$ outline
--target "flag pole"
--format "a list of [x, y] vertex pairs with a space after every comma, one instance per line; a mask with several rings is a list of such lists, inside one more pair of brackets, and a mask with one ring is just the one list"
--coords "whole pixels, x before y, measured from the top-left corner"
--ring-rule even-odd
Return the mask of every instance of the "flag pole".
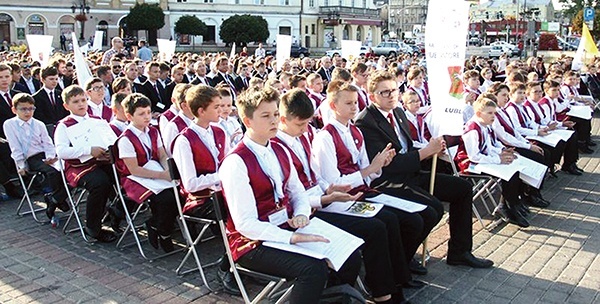
[[[434, 196], [433, 195], [434, 192], [435, 178], [437, 166], [438, 155], [434, 153], [432, 160], [432, 164], [430, 180], [429, 191], [430, 195]], [[428, 238], [427, 236], [422, 243], [422, 258], [421, 262], [424, 267], [426, 266], [427, 260], [428, 242]]]

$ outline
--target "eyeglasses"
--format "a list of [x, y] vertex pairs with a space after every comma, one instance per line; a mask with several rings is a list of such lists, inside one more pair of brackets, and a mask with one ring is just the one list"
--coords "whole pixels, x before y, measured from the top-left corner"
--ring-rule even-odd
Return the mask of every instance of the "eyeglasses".
[[123, 67], [119, 65], [115, 65], [113, 66], [112, 67], [112, 68], [116, 69], [120, 69]]
[[96, 92], [103, 91], [104, 89], [104, 87], [102, 86], [95, 86], [91, 87], [91, 90]]
[[376, 93], [379, 95], [385, 98], [389, 98], [398, 94], [398, 89], [392, 89], [390, 90], [386, 90], [378, 92]]
[[23, 112], [32, 112], [36, 110], [36, 107], [34, 106], [32, 107], [23, 107], [17, 108], [18, 111]]

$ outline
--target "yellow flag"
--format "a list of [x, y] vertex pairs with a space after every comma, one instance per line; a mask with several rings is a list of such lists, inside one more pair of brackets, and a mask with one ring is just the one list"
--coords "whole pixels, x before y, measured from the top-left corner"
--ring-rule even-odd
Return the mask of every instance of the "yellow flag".
[[580, 45], [583, 44], [583, 48], [584, 48], [586, 53], [590, 55], [598, 55], [599, 53], [597, 46], [595, 44], [588, 27], [586, 23], [583, 23], [582, 31], [582, 35], [580, 43]]

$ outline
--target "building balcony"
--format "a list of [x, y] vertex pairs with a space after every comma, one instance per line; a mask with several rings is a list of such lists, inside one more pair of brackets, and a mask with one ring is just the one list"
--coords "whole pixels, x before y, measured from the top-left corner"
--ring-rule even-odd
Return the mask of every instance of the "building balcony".
[[334, 15], [341, 18], [357, 18], [376, 19], [380, 19], [380, 14], [379, 9], [358, 8], [354, 7], [340, 6], [319, 6], [319, 13], [321, 17], [325, 19], [329, 18]]

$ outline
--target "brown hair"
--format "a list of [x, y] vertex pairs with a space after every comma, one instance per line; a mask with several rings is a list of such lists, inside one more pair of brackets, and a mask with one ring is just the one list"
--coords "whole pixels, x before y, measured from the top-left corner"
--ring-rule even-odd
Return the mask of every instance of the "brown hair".
[[266, 102], [268, 103], [273, 102], [279, 102], [279, 93], [276, 89], [269, 87], [265, 87], [262, 89], [249, 89], [239, 96], [236, 102], [239, 116], [243, 120], [245, 117], [252, 118], [254, 113], [261, 103]]
[[190, 108], [194, 116], [198, 116], [198, 111], [200, 108], [205, 109], [212, 103], [215, 97], [222, 98], [218, 91], [214, 88], [209, 86], [203, 85], [196, 85], [189, 88], [185, 94], [185, 101]]
[[378, 84], [383, 81], [389, 81], [387, 80], [396, 81], [396, 79], [395, 75], [385, 70], [379, 70], [381, 71], [377, 71], [370, 76], [368, 81], [367, 88], [369, 93], [374, 93]]

